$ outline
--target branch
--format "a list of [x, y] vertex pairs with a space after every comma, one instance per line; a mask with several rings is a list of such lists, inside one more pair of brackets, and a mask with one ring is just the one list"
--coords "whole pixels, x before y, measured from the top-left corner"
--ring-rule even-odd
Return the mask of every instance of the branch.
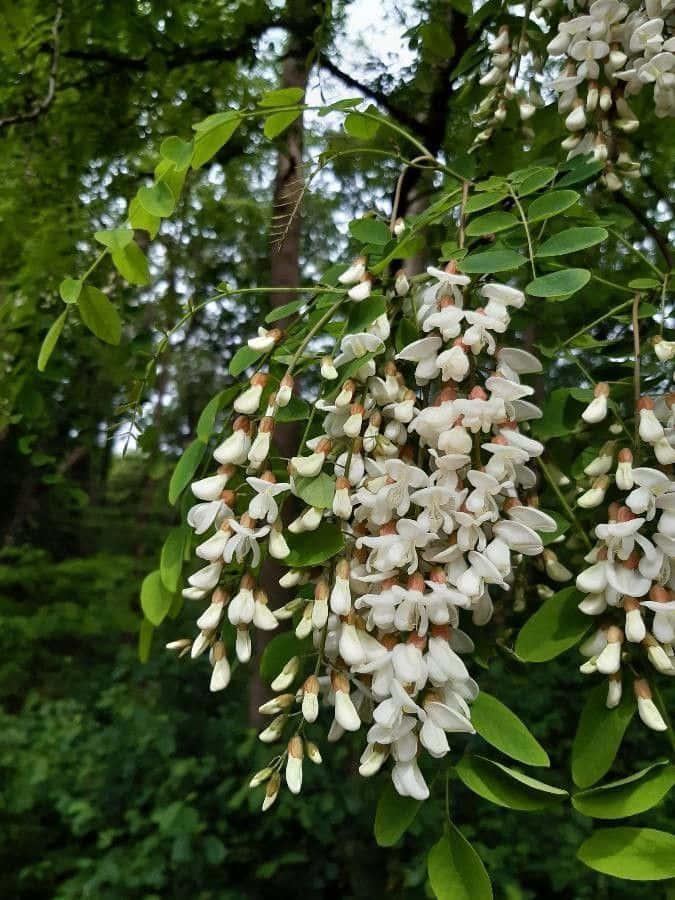
[[673, 259], [667, 238], [663, 235], [649, 219], [644, 211], [638, 206], [626, 195], [621, 191], [616, 191], [615, 196], [616, 200], [630, 211], [633, 216], [651, 236], [658, 247], [670, 271], [673, 267]]
[[[280, 18], [251, 24], [235, 43], [225, 46], [219, 44], [197, 48], [189, 48], [181, 49], [174, 53], [168, 53], [164, 58], [164, 63], [169, 70], [201, 62], [223, 62], [234, 61], [247, 50], [251, 49], [251, 42], [261, 37], [270, 28], [284, 27], [284, 22]], [[83, 49], [73, 48], [65, 51], [61, 54], [65, 58], [94, 63], [102, 63], [117, 70], [146, 71], [150, 68], [149, 54], [139, 57], [132, 57], [116, 53], [104, 47], [88, 47]], [[41, 50], [46, 51], [45, 46]]]
[[30, 110], [5, 117], [0, 119], [0, 129], [10, 125], [35, 120], [50, 107], [55, 96], [59, 63], [59, 51], [60, 37], [59, 32], [63, 9], [62, 0], [57, 0], [56, 10], [51, 29], [52, 36], [50, 50], [52, 58], [50, 67], [47, 91], [43, 99], [35, 104]]
[[392, 102], [391, 96], [377, 88], [365, 84], [339, 68], [333, 61], [322, 55], [319, 61], [320, 66], [341, 80], [344, 84], [357, 90], [383, 107], [403, 124], [418, 131], [424, 129], [424, 124], [406, 110]]

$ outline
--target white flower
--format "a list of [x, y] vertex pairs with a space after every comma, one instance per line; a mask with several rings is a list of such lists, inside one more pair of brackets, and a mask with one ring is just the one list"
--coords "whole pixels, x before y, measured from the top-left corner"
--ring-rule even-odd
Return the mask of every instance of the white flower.
[[192, 483], [191, 490], [195, 497], [203, 501], [213, 501], [219, 499], [222, 492], [232, 474], [229, 472], [220, 472], [215, 475], [207, 477]]
[[281, 337], [281, 332], [277, 329], [268, 330], [261, 326], [258, 329], [258, 336], [248, 340], [247, 343], [250, 348], [257, 351], [264, 352], [270, 350]]
[[340, 348], [340, 352], [334, 361], [336, 366], [340, 366], [371, 353], [381, 353], [384, 349], [384, 345], [381, 339], [374, 335], [367, 332], [346, 335], [341, 341]]
[[602, 382], [596, 385], [594, 392], [594, 398], [582, 413], [582, 419], [589, 424], [595, 424], [603, 420], [607, 416], [609, 388], [606, 383]]
[[395, 764], [392, 770], [392, 781], [397, 792], [403, 796], [407, 796], [421, 801], [429, 798], [429, 789], [420, 770], [415, 758], [404, 762], [400, 761]]
[[418, 567], [418, 560], [417, 549], [426, 547], [437, 536], [414, 520], [408, 519], [399, 519], [396, 524], [396, 533], [388, 533], [378, 536], [368, 536], [358, 538], [356, 544], [357, 548], [364, 546], [372, 548], [367, 564], [368, 568], [383, 572], [406, 567], [409, 575]]
[[440, 353], [437, 359], [437, 364], [440, 368], [442, 375], [443, 381], [453, 380], [460, 383], [468, 374], [470, 367], [469, 359], [462, 345], [457, 343], [456, 345]]
[[418, 363], [415, 370], [415, 376], [417, 383], [423, 385], [434, 379], [439, 374], [439, 367], [437, 363], [437, 352], [442, 344], [441, 338], [435, 335], [415, 341], [408, 345], [395, 358]]
[[223, 464], [229, 464], [241, 465], [246, 461], [248, 452], [251, 445], [251, 441], [248, 429], [240, 428], [235, 428], [232, 434], [219, 445], [214, 452], [214, 458], [219, 462]]
[[280, 512], [275, 497], [281, 493], [290, 490], [290, 483], [271, 481], [264, 477], [260, 478], [251, 475], [245, 480], [253, 488], [256, 494], [249, 504], [248, 513], [252, 519], [265, 520], [270, 524], [275, 522]]
[[216, 527], [220, 527], [224, 520], [232, 518], [234, 514], [232, 510], [224, 501], [219, 499], [204, 503], [197, 504], [191, 507], [187, 515], [187, 523], [194, 529], [196, 534], [203, 534], [209, 527], [215, 523]]
[[338, 280], [341, 284], [350, 285], [358, 283], [366, 272], [366, 258], [362, 256], [356, 258], [348, 268], [339, 276]]
[[207, 591], [215, 587], [219, 580], [223, 566], [222, 562], [213, 562], [189, 576], [188, 581], [191, 586]]
[[264, 526], [256, 529], [253, 522], [248, 515], [243, 515], [239, 523], [233, 518], [229, 524], [234, 532], [228, 541], [223, 555], [226, 563], [232, 562], [233, 558], [241, 563], [250, 551], [252, 556], [251, 564], [254, 568], [259, 564], [261, 556], [258, 540], [268, 534], [270, 530], [269, 526]]
[[439, 311], [432, 313], [424, 319], [423, 330], [426, 332], [433, 330], [438, 330], [442, 333], [443, 340], [447, 341], [457, 337], [460, 333], [461, 327], [461, 323], [464, 317], [464, 310], [460, 307], [453, 305], [444, 305]]
[[360, 302], [366, 299], [370, 296], [372, 283], [370, 278], [365, 274], [359, 282], [349, 289], [348, 293], [348, 297], [356, 302]]

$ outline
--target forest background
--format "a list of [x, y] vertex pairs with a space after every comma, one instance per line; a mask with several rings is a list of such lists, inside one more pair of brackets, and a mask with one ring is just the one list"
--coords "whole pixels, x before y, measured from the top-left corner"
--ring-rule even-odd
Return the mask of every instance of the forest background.
[[[210, 398], [233, 381], [227, 373], [230, 360], [278, 296], [228, 300], [201, 312], [171, 341], [151, 390], [143, 384], [144, 369], [163, 331], [172, 327], [190, 296], [202, 301], [219, 285], [295, 284], [349, 254], [348, 221], [372, 210], [388, 216], [400, 164], [378, 155], [339, 155], [310, 189], [280, 253], [273, 244], [274, 201], [293, 188], [299, 161], [349, 146], [336, 121], [307, 114], [276, 141], [267, 141], [253, 119], [191, 181], [176, 212], [150, 247], [150, 281], [144, 286], [113, 285], [125, 319], [125, 340], [117, 347], [97, 342], [81, 325], [69, 327], [44, 374], [35, 367], [42, 338], [59, 308], [58, 284], [92, 254], [89, 234], [118, 224], [128, 199], [149, 176], [161, 140], [214, 112], [249, 105], [275, 87], [300, 86], [317, 102], [362, 96], [450, 158], [471, 143], [475, 81], [458, 79], [457, 68], [481, 30], [467, 0], [392, 0], [324, 3], [209, 0], [75, 0], [62, 4], [25, 0], [0, 4], [0, 557], [0, 892], [7, 898], [279, 898], [302, 892], [311, 897], [424, 897], [428, 838], [441, 812], [432, 798], [395, 850], [377, 848], [371, 830], [379, 784], [352, 779], [358, 754], [348, 743], [335, 746], [322, 770], [309, 772], [302, 798], [287, 797], [264, 818], [245, 785], [256, 761], [256, 691], [239, 672], [227, 694], [207, 695], [200, 666], [177, 665], [162, 645], [180, 632], [183, 612], [154, 633], [147, 662], [139, 662], [140, 585], [180, 513], [166, 502], [170, 474]], [[497, 896], [510, 900], [658, 896], [662, 888], [619, 883], [584, 868], [573, 856], [592, 823], [569, 810], [521, 815], [476, 801], [459, 786], [453, 810], [489, 869]], [[519, 714], [548, 748], [554, 769], [566, 770], [582, 697], [582, 678], [568, 658], [528, 670], [506, 652], [495, 659], [480, 681]], [[614, 202], [616, 228], [625, 232], [669, 218], [668, 171], [669, 122], [651, 117], [635, 140], [649, 173], [638, 194], [627, 187]], [[483, 171], [505, 171], [527, 161], [508, 127], [480, 151]], [[434, 190], [432, 179], [413, 170], [403, 182], [400, 214], [419, 212]], [[562, 124], [542, 111], [534, 121], [538, 150], [562, 138]], [[645, 751], [638, 726], [627, 737], [622, 756], [638, 768]], [[555, 387], [579, 383], [573, 367], [558, 367]], [[618, 242], [602, 261], [608, 270], [624, 262]], [[668, 808], [650, 814], [650, 825], [667, 828]]]

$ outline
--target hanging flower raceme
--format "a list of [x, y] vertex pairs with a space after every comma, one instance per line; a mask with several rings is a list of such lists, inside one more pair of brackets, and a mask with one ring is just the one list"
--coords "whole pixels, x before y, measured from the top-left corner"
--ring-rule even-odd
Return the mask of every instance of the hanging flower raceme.
[[618, 0], [595, 0], [588, 6], [577, 2], [572, 18], [560, 20], [557, 33], [547, 46], [550, 56], [563, 56], [566, 61], [564, 71], [549, 84], [558, 94], [558, 110], [563, 116], [569, 135], [562, 144], [569, 157], [590, 153], [607, 164], [604, 179], [608, 188], [615, 191], [622, 187], [622, 178], [639, 176], [639, 164], [632, 159], [621, 137], [635, 132], [640, 123], [628, 100], [646, 85], [653, 85], [653, 96], [656, 115], [661, 117], [675, 115], [675, 38], [672, 27], [672, 4], [661, 0], [647, 0], [636, 9]]
[[[585, 595], [579, 606], [582, 612], [595, 618], [598, 626], [580, 648], [586, 659], [580, 671], [590, 674], [599, 673], [608, 677], [607, 706], [611, 708], [620, 704], [623, 685], [622, 670], [652, 672], [675, 677], [675, 480], [672, 475], [672, 464], [675, 460], [675, 434], [674, 395], [669, 395], [657, 404], [649, 397], [642, 397], [637, 408], [640, 464], [636, 466], [633, 452], [626, 447], [617, 450], [617, 441], [608, 442], [594, 461], [586, 467], [586, 473], [597, 477], [577, 501], [581, 507], [597, 510], [596, 543], [585, 558], [588, 565], [576, 578], [577, 589]], [[648, 679], [639, 677], [633, 683], [640, 718], [650, 729], [665, 730], [667, 726], [652, 697]], [[606, 415], [609, 390], [606, 385], [597, 385], [595, 396], [583, 417], [589, 422], [598, 422]], [[599, 414], [599, 399], [604, 402], [604, 414]]]
[[[340, 338], [335, 357], [316, 356], [324, 384], [314, 411], [324, 418], [319, 428], [311, 428], [296, 455], [284, 466], [273, 448], [282, 385], [293, 383], [289, 370], [276, 388], [271, 371], [256, 373], [233, 404], [238, 416], [214, 455], [221, 468], [192, 486], [199, 503], [187, 518], [200, 536], [213, 529], [196, 550], [209, 563], [193, 575], [185, 595], [207, 605], [196, 621], [200, 632], [190, 647], [193, 658], [209, 650], [212, 692], [230, 683], [230, 645], [241, 663], [251, 658], [251, 634], [292, 622], [299, 651], [281, 665], [271, 683], [277, 695], [260, 708], [272, 720], [259, 736], [263, 742], [286, 740], [286, 748], [251, 783], [267, 782], [265, 809], [275, 801], [283, 775], [291, 792], [300, 792], [304, 759], [320, 762], [319, 750], [304, 737], [307, 727], [323, 721], [330, 741], [347, 732], [364, 731], [360, 773], [370, 777], [390, 759], [393, 784], [400, 794], [423, 800], [430, 793], [419, 763], [420, 754], [442, 758], [458, 733], [473, 734], [470, 705], [479, 691], [464, 659], [474, 644], [461, 625], [470, 618], [478, 627], [489, 622], [497, 594], [506, 597], [522, 558], [542, 555], [541, 532], [555, 532], [556, 521], [537, 508], [536, 476], [528, 464], [544, 447], [527, 434], [529, 421], [540, 415], [522, 378], [541, 371], [532, 353], [503, 343], [512, 310], [524, 306], [523, 292], [493, 281], [474, 289], [452, 262], [443, 269], [432, 267], [412, 295], [408, 278], [398, 272], [385, 308], [367, 298], [374, 281], [360, 257], [340, 276], [348, 311], [372, 303], [373, 315], [354, 313], [360, 328]], [[287, 566], [279, 583], [297, 593], [286, 605], [271, 611], [259, 577], [265, 556]], [[394, 317], [418, 333], [396, 352], [390, 333]], [[328, 535], [335, 544], [321, 556]], [[190, 643], [173, 642], [183, 652]]]

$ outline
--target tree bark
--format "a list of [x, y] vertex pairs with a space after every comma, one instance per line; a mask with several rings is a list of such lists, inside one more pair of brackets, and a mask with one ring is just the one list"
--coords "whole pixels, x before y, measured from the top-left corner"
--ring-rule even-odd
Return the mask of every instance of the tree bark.
[[[300, 204], [303, 188], [303, 145], [304, 131], [303, 118], [301, 115], [284, 133], [279, 148], [273, 197], [273, 215], [282, 218], [274, 218], [270, 227], [269, 270], [270, 285], [281, 289], [270, 294], [270, 303], [273, 309], [281, 306], [293, 298], [283, 288], [298, 286], [300, 282], [302, 226]], [[286, 9], [290, 30], [282, 66], [280, 88], [299, 88], [306, 91], [311, 64], [307, 61], [313, 48], [312, 35], [321, 20], [316, 6], [305, 0], [289, 0]], [[258, 709], [267, 697], [268, 690], [259, 675], [260, 660], [266, 646], [275, 632], [257, 631], [249, 684], [249, 724], [256, 728], [262, 721]], [[285, 569], [269, 556], [263, 565], [260, 578], [261, 584], [268, 596], [271, 609], [277, 608], [292, 599], [292, 594], [279, 586], [279, 580]], [[274, 443], [282, 456], [288, 458], [294, 456], [299, 440], [298, 425], [289, 423], [275, 426]], [[275, 324], [283, 329], [289, 322], [283, 318]], [[289, 519], [293, 503], [285, 505], [290, 509], [284, 518]]]

